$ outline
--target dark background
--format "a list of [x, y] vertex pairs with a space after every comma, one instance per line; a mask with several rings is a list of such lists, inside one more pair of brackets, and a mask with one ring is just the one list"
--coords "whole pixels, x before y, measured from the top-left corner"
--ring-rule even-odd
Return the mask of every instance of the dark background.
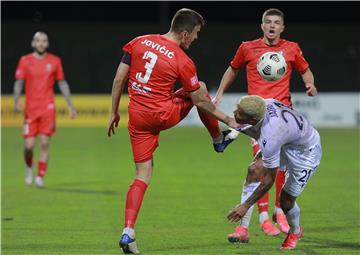
[[[153, 33], [167, 33], [173, 15], [179, 9], [185, 7], [194, 9], [202, 14], [206, 21], [206, 25], [199, 35], [199, 40], [193, 43], [188, 53], [197, 65], [199, 77], [207, 83], [210, 90], [215, 91], [225, 71], [234, 55], [241, 41], [252, 40], [262, 36], [260, 26], [262, 13], [267, 9], [273, 7], [281, 9], [285, 14], [285, 31], [281, 37], [299, 43], [308, 62], [315, 76], [315, 83], [320, 91], [359, 91], [360, 81], [360, 2], [226, 2], [222, 1], [212, 2], [201, 1], [193, 2], [79, 2], [5, 2], [1, 1], [2, 20], [1, 29], [2, 42], [1, 71], [2, 93], [12, 93], [15, 69], [20, 56], [31, 52], [30, 43], [33, 34], [39, 30], [48, 33], [50, 41], [50, 51], [62, 58], [66, 76], [73, 93], [110, 93], [114, 75], [122, 54], [122, 46], [136, 36]], [[246, 92], [245, 71], [229, 90], [233, 92]], [[291, 91], [305, 91], [300, 75], [296, 74], [292, 78]]]

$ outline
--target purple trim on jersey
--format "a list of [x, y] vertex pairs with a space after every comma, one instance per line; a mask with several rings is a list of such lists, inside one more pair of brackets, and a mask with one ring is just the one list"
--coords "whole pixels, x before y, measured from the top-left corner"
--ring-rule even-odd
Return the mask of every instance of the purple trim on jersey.
[[131, 64], [131, 54], [127, 53], [129, 52], [124, 52], [123, 56], [122, 57], [121, 62], [126, 64], [129, 65]]

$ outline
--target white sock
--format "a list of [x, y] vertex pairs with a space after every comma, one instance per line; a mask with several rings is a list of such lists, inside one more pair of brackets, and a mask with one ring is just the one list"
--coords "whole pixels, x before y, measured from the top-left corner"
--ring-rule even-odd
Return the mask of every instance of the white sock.
[[261, 225], [265, 220], [269, 219], [269, 217], [268, 212], [264, 211], [266, 212], [261, 212], [259, 215], [259, 221]]
[[221, 135], [219, 137], [215, 138], [213, 138], [213, 142], [214, 144], [218, 144], [222, 142], [223, 140], [223, 135], [221, 131]]
[[232, 128], [230, 128], [228, 129], [232, 131], [227, 135], [225, 139], [228, 138], [232, 139], [236, 139], [238, 136], [240, 132]]
[[254, 206], [253, 204], [248, 210], [241, 220], [240, 226], [245, 227], [248, 229], [249, 227], [252, 214]]
[[[243, 185], [243, 188], [241, 198], [241, 203], [243, 203], [252, 195], [254, 191], [260, 184], [260, 182], [248, 183], [245, 181]], [[254, 206], [255, 205], [251, 206], [247, 212], [241, 220], [241, 221], [240, 225], [244, 227], [249, 228], [249, 226], [253, 210]]]
[[300, 217], [300, 209], [296, 202], [295, 203], [295, 204], [293, 208], [292, 208], [286, 213], [286, 217], [288, 221], [290, 228], [290, 232], [296, 234], [298, 234], [300, 231], [300, 223], [299, 225]]
[[124, 227], [122, 234], [126, 234], [130, 236], [129, 237], [133, 239], [134, 237], [135, 239], [135, 232], [133, 228], [127, 227], [125, 229]]

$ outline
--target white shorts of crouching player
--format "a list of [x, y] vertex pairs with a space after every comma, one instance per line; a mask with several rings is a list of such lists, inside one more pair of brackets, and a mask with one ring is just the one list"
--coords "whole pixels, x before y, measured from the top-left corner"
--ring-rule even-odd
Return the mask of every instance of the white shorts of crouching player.
[[322, 155], [322, 151], [319, 134], [316, 132], [315, 138], [312, 144], [299, 146], [299, 148], [295, 148], [292, 145], [289, 149], [285, 144], [281, 151], [281, 165], [287, 165], [286, 179], [283, 189], [292, 196], [297, 197], [301, 194], [310, 179], [315, 172], [320, 163]]

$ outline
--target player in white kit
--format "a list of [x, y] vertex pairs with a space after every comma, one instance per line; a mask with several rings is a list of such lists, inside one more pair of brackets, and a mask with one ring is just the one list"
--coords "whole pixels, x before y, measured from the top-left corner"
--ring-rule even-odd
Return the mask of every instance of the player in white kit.
[[258, 96], [245, 96], [240, 99], [234, 112], [235, 118], [238, 123], [243, 124], [239, 131], [257, 140], [261, 148], [262, 166], [257, 174], [260, 176], [261, 181], [244, 199], [229, 212], [228, 219], [232, 222], [242, 219], [257, 200], [263, 196], [271, 187], [275, 180], [277, 167], [286, 165], [288, 169], [285, 183], [280, 195], [280, 205], [286, 216], [290, 227], [289, 232], [280, 249], [295, 249], [298, 240], [302, 237], [302, 229], [299, 224], [300, 212], [296, 199], [304, 189], [306, 185], [320, 163], [322, 153], [319, 133], [312, 126], [306, 118], [294, 110], [273, 99], [264, 99]]

